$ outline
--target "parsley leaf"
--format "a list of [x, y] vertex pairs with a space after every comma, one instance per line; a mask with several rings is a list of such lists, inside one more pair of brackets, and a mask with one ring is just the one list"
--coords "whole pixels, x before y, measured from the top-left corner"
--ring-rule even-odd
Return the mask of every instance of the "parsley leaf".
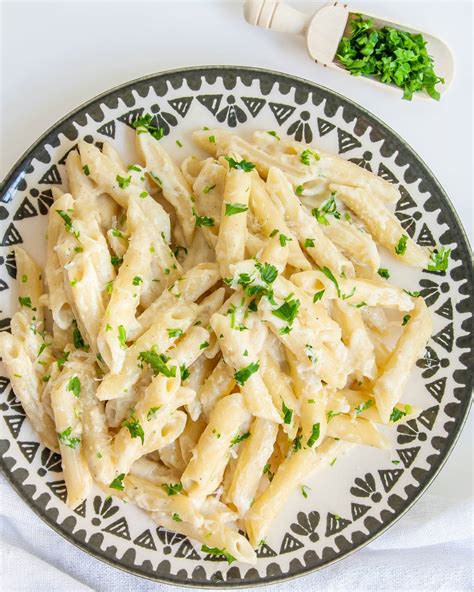
[[403, 234], [399, 240], [398, 244], [396, 245], [394, 250], [396, 254], [402, 256], [406, 253], [407, 247], [408, 236], [404, 234]]
[[18, 298], [20, 306], [23, 306], [32, 309], [32, 302], [30, 297], [29, 296], [23, 297], [18, 297]]
[[175, 513], [172, 514], [172, 520], [176, 522], [182, 522], [182, 520], [179, 515], [179, 514], [175, 512]]
[[164, 128], [160, 127], [153, 126], [151, 123], [153, 119], [153, 115], [149, 114], [145, 114], [138, 117], [133, 121], [132, 126], [136, 129], [138, 134], [143, 133], [149, 132], [156, 140], [160, 140], [164, 135]]
[[183, 335], [183, 330], [179, 328], [174, 328], [170, 329], [167, 329], [168, 335], [170, 338], [179, 337]]
[[57, 362], [57, 363], [59, 370], [62, 370], [69, 357], [70, 353], [69, 351], [65, 351], [58, 357]]
[[86, 176], [89, 176], [90, 174], [89, 166], [87, 164], [82, 167], [83, 171]]
[[143, 279], [141, 277], [137, 276], [135, 276], [132, 281], [132, 284], [135, 286], [137, 286], [143, 283]]
[[212, 548], [206, 545], [202, 545], [201, 550], [201, 551], [210, 554], [208, 555], [219, 556], [224, 556], [227, 561], [229, 565], [235, 561], [236, 561], [236, 558], [229, 553], [224, 549], [220, 549], [216, 547], [212, 547]]
[[119, 491], [123, 491], [124, 490], [123, 479], [125, 478], [125, 474], [123, 473], [115, 477], [109, 486], [111, 488], [115, 489]]
[[155, 417], [157, 413], [161, 408], [161, 406], [156, 406], [150, 408], [147, 413], [147, 420], [149, 421]]
[[74, 396], [78, 398], [80, 397], [81, 389], [81, 384], [80, 379], [76, 376], [70, 379], [67, 385], [66, 389], [68, 392], [72, 392]]
[[188, 379], [190, 375], [190, 370], [184, 365], [186, 364], [182, 364], [179, 369], [180, 369], [180, 371], [181, 381], [183, 382]]
[[230, 216], [241, 213], [245, 212], [248, 210], [248, 206], [242, 203], [225, 203], [225, 216]]
[[374, 399], [370, 399], [362, 403], [358, 406], [354, 408], [356, 415], [358, 415], [371, 407], [375, 404], [375, 400]]
[[231, 441], [230, 446], [231, 447], [249, 438], [251, 434], [250, 432], [243, 433], [245, 434], [235, 436]]
[[251, 363], [247, 366], [234, 373], [234, 378], [239, 385], [243, 386], [250, 376], [259, 370], [259, 361]]
[[402, 326], [403, 326], [407, 325], [411, 318], [411, 315], [407, 315], [409, 314], [405, 315], [404, 314], [402, 321]]
[[319, 438], [320, 436], [320, 422], [313, 424], [312, 428], [312, 432], [310, 437], [307, 442], [307, 446], [311, 448]]
[[307, 248], [314, 248], [315, 244], [315, 240], [311, 238], [306, 238], [304, 243], [304, 247]]
[[305, 189], [303, 185], [298, 185], [295, 190], [296, 195], [300, 196], [303, 195]]
[[322, 204], [321, 208], [313, 208], [311, 211], [312, 216], [315, 217], [319, 224], [326, 225], [330, 225], [326, 215], [333, 215], [336, 219], [340, 219], [341, 215], [337, 209], [337, 205], [334, 198], [335, 194], [334, 191], [328, 200]]
[[225, 160], [229, 163], [229, 168], [233, 168], [246, 172], [251, 172], [254, 168], [255, 170], [255, 164], [252, 163], [245, 160], [242, 160], [239, 162], [235, 160], [231, 157], [225, 156]]
[[58, 434], [59, 442], [73, 449], [77, 448], [80, 442], [80, 437], [71, 437], [72, 429], [71, 425], [62, 432]]
[[204, 194], [208, 194], [211, 191], [217, 186], [215, 184], [211, 186], [206, 186], [203, 188], [203, 192]]
[[55, 210], [59, 216], [63, 219], [66, 231], [71, 234], [77, 239], [79, 238], [80, 234], [80, 232], [75, 229], [73, 225], [71, 217], [63, 210]]
[[433, 252], [432, 250], [430, 257], [431, 263], [429, 263], [427, 267], [428, 271], [446, 271], [448, 268], [449, 258], [451, 253], [451, 249], [445, 249], [445, 247], [441, 247], [438, 251], [436, 248]]
[[131, 181], [131, 176], [127, 177], [121, 177], [120, 175], [116, 175], [116, 180], [119, 186], [119, 188], [124, 189], [128, 187], [130, 185]]
[[162, 484], [161, 486], [166, 492], [168, 496], [173, 496], [178, 494], [182, 492], [184, 486], [180, 483], [173, 484], [169, 483], [171, 484]]
[[282, 406], [283, 420], [285, 424], [291, 424], [293, 416], [293, 410], [287, 407], [284, 401], [282, 399]]
[[136, 438], [140, 438], [143, 446], [144, 442], [144, 431], [139, 421], [134, 417], [130, 417], [130, 419], [122, 421], [121, 425], [129, 430], [132, 439]]
[[118, 267], [123, 263], [123, 259], [124, 258], [113, 255], [112, 257], [111, 255], [111, 263], [114, 267]]
[[334, 412], [333, 410], [329, 410], [327, 414], [327, 421], [329, 422], [332, 418], [337, 416], [341, 414], [341, 412]]
[[289, 298], [291, 299], [285, 301], [281, 306], [276, 309], [272, 310], [272, 314], [278, 318], [282, 319], [282, 320], [287, 322], [291, 326], [297, 316], [300, 305], [300, 301], [297, 299], [293, 299]]
[[261, 280], [267, 284], [270, 284], [274, 282], [278, 276], [278, 272], [277, 268], [273, 265], [269, 263], [263, 263], [257, 262], [256, 267], [260, 274]]
[[176, 377], [176, 366], [169, 367], [165, 364], [169, 359], [163, 354], [159, 354], [153, 350], [149, 350], [140, 353], [138, 357], [139, 360], [148, 364], [149, 364], [153, 371], [155, 376], [161, 373], [162, 374], [167, 377]]
[[325, 292], [325, 289], [322, 290], [317, 292], [316, 292], [313, 297], [313, 303], [317, 302], [317, 301], [321, 300]]
[[278, 140], [282, 140], [281, 139], [277, 133], [278, 132], [272, 131], [267, 131], [267, 135], [268, 134], [274, 137]]
[[124, 326], [119, 324], [118, 329], [118, 340], [120, 345], [124, 350], [127, 346], [126, 345], [126, 331]]
[[212, 227], [216, 224], [215, 223], [214, 219], [206, 216], [199, 216], [196, 212], [194, 208], [193, 209], [193, 214], [196, 220], [196, 226], [199, 227]]
[[304, 498], [308, 498], [308, 491], [312, 490], [311, 489], [309, 486], [303, 485], [301, 487], [301, 492]]
[[268, 462], [264, 467], [263, 472], [263, 474], [266, 474], [270, 482], [273, 480], [274, 474], [271, 470], [271, 466]]
[[285, 235], [281, 233], [280, 232], [279, 240], [280, 244], [282, 247], [286, 246], [287, 242], [293, 241], [292, 240], [292, 238], [288, 237]]
[[396, 407], [393, 408], [390, 417], [390, 421], [393, 422], [397, 422], [405, 416], [411, 413], [412, 413], [412, 407], [409, 405], [405, 405], [405, 411], [400, 410]]
[[421, 293], [420, 291], [411, 291], [404, 289], [402, 290], [411, 297], [416, 298], [420, 297]]
[[388, 269], [386, 268], [379, 268], [377, 272], [379, 276], [383, 278], [388, 280], [390, 278], [390, 274]]
[[316, 161], [320, 161], [320, 157], [317, 153], [310, 149], [305, 149], [300, 155], [300, 162], [305, 165], [308, 166], [310, 165], [310, 160], [312, 156]]

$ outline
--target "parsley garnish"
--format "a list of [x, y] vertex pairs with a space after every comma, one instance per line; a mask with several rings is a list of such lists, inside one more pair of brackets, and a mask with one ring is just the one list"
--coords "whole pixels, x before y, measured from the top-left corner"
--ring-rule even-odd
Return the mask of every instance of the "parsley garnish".
[[152, 350], [146, 351], [140, 353], [138, 357], [139, 360], [148, 364], [149, 364], [153, 371], [155, 376], [161, 373], [162, 374], [167, 377], [176, 377], [176, 366], [168, 367], [165, 363], [170, 359], [163, 354], [159, 354]]
[[122, 421], [121, 425], [129, 430], [132, 439], [136, 438], [140, 438], [143, 446], [144, 442], [144, 431], [139, 421], [135, 417], [131, 417], [130, 419]]
[[311, 238], [306, 238], [304, 243], [304, 247], [307, 248], [313, 248], [315, 245], [315, 240]]
[[136, 129], [138, 134], [143, 133], [149, 132], [156, 140], [160, 140], [164, 135], [164, 130], [162, 127], [158, 128], [156, 126], [150, 125], [154, 117], [150, 114], [146, 114], [139, 117], [131, 124]]
[[377, 272], [379, 276], [383, 278], [388, 280], [390, 278], [390, 274], [388, 269], [386, 268], [379, 268]]
[[341, 414], [341, 412], [334, 412], [333, 410], [329, 410], [327, 414], [327, 420], [328, 422], [334, 417]]
[[77, 240], [81, 234], [76, 229], [74, 229], [71, 217], [63, 210], [56, 210], [57, 214], [63, 219], [66, 231], [73, 235]]
[[267, 475], [270, 482], [273, 480], [274, 474], [271, 470], [271, 465], [267, 463], [264, 467], [263, 471], [264, 472], [262, 473]]
[[118, 329], [118, 338], [120, 346], [124, 349], [127, 347], [126, 344], [126, 331], [124, 326], [119, 324]]
[[315, 217], [319, 224], [326, 225], [330, 225], [326, 215], [333, 215], [336, 219], [340, 219], [341, 215], [337, 209], [337, 205], [334, 198], [335, 193], [332, 193], [330, 198], [325, 202], [323, 204], [321, 208], [312, 208], [311, 214]]
[[179, 369], [180, 369], [180, 371], [181, 381], [183, 382], [189, 378], [190, 374], [190, 370], [184, 365], [186, 364], [182, 364]]
[[398, 244], [395, 247], [395, 253], [402, 256], [406, 253], [408, 236], [404, 234], [403, 234], [399, 240]]
[[90, 175], [90, 171], [88, 166], [87, 164], [83, 166], [82, 169], [85, 175], [88, 176]]
[[211, 186], [206, 186], [203, 188], [203, 192], [204, 194], [208, 194], [211, 191], [217, 186], [215, 184]]
[[287, 407], [284, 401], [282, 399], [282, 406], [283, 420], [285, 424], [291, 424], [293, 415], [293, 410]]
[[411, 291], [404, 289], [402, 290], [411, 297], [416, 298], [420, 297], [421, 294], [420, 291]]
[[69, 357], [70, 353], [69, 351], [64, 351], [57, 360], [57, 363], [59, 370], [63, 370], [62, 369], [64, 366]]
[[170, 338], [179, 337], [183, 335], [183, 330], [179, 328], [174, 328], [170, 329], [167, 329], [168, 335]]
[[234, 378], [239, 385], [243, 386], [250, 376], [259, 370], [259, 361], [251, 363], [247, 366], [234, 373]]
[[407, 315], [409, 314], [405, 315], [404, 314], [402, 321], [402, 326], [403, 326], [407, 325], [411, 318], [411, 315]]
[[199, 347], [200, 350], [205, 349], [210, 346], [208, 341], [205, 341], [201, 343]]
[[302, 447], [301, 443], [302, 435], [299, 431], [293, 442], [293, 448], [295, 452], [301, 449]]
[[307, 446], [311, 448], [319, 438], [320, 436], [320, 423], [314, 423], [312, 427], [312, 433], [310, 437], [307, 442]]
[[297, 316], [300, 305], [300, 301], [297, 299], [293, 299], [289, 298], [291, 299], [285, 301], [281, 306], [276, 309], [272, 310], [272, 314], [278, 318], [279, 318], [291, 325]]
[[130, 185], [131, 181], [131, 176], [127, 177], [121, 177], [120, 175], [116, 175], [116, 180], [120, 188], [123, 189], [127, 188]]
[[375, 400], [374, 399], [370, 399], [362, 403], [354, 409], [356, 414], [357, 415], [358, 415], [371, 407], [375, 404]]
[[267, 131], [267, 135], [268, 134], [274, 137], [278, 140], [280, 140], [281, 139], [277, 133], [278, 132], [272, 131]]
[[231, 441], [230, 446], [231, 447], [249, 438], [251, 434], [250, 432], [243, 433], [245, 434], [235, 436]]
[[58, 434], [59, 441], [63, 444], [73, 449], [77, 448], [80, 442], [80, 437], [71, 437], [72, 429], [71, 425], [62, 432]]
[[295, 190], [296, 194], [299, 196], [301, 196], [303, 194], [304, 190], [305, 189], [303, 185], [298, 185]]
[[412, 407], [409, 405], [405, 405], [405, 411], [400, 410], [396, 407], [393, 408], [390, 417], [390, 421], [394, 422], [398, 422], [403, 417], [411, 413], [412, 413]]
[[172, 520], [176, 522], [182, 522], [182, 520], [179, 515], [179, 514], [175, 512], [175, 513], [172, 514]]
[[361, 15], [354, 15], [351, 20], [352, 31], [350, 35], [342, 38], [337, 51], [337, 58], [344, 67], [353, 75], [373, 76], [383, 83], [390, 83], [404, 89], [403, 99], [411, 100], [413, 93], [424, 90], [433, 98], [439, 101], [440, 95], [435, 88], [436, 84], [445, 82], [434, 72], [432, 59], [427, 53], [425, 40], [421, 34], [410, 33], [386, 26], [380, 29], [375, 27], [372, 19], [363, 19]]
[[206, 216], [199, 216], [196, 212], [194, 208], [193, 209], [193, 214], [196, 220], [196, 226], [199, 227], [212, 227], [216, 224], [215, 223], [214, 219]]
[[116, 256], [111, 256], [111, 264], [115, 267], [116, 267], [120, 266], [123, 262], [123, 258]]
[[276, 235], [277, 235], [279, 231], [278, 230], [276, 227], [275, 229], [273, 229], [269, 236], [271, 238], [272, 238]]
[[137, 276], [135, 276], [132, 281], [132, 284], [135, 286], [137, 286], [143, 283], [143, 279], [141, 277]]
[[32, 309], [32, 302], [30, 296], [22, 297], [21, 296], [18, 298], [20, 306], [23, 306]]
[[229, 163], [229, 168], [233, 168], [246, 172], [251, 172], [254, 168], [255, 170], [255, 164], [252, 163], [245, 160], [242, 160], [239, 162], [235, 160], [231, 157], [225, 156], [225, 160]]
[[322, 290], [317, 292], [316, 292], [313, 297], [313, 303], [317, 302], [317, 301], [321, 300], [325, 292], [325, 289]]
[[123, 479], [125, 478], [125, 474], [123, 473], [121, 474], [120, 474], [116, 477], [114, 479], [109, 486], [111, 488], [115, 489], [119, 491], [123, 491], [124, 490]]
[[201, 550], [202, 552], [206, 552], [210, 555], [219, 556], [224, 556], [227, 561], [229, 565], [235, 561], [236, 561], [236, 558], [229, 553], [224, 549], [220, 549], [216, 547], [209, 547], [206, 545], [202, 545]]
[[270, 284], [274, 282], [278, 275], [278, 271], [276, 267], [271, 264], [267, 263], [262, 264], [257, 261], [256, 266], [260, 274], [261, 280], [267, 284]]
[[81, 389], [81, 384], [80, 379], [76, 376], [69, 380], [66, 390], [69, 392], [72, 392], [74, 396], [78, 398], [80, 397]]
[[449, 258], [451, 253], [451, 249], [445, 249], [445, 247], [441, 247], [439, 250], [435, 250], [431, 252], [430, 259], [431, 263], [429, 263], [427, 267], [428, 271], [447, 271], [448, 267]]
[[281, 246], [284, 247], [286, 246], [287, 242], [288, 242], [292, 241], [292, 238], [288, 237], [285, 235], [281, 233], [280, 232], [279, 241]]
[[312, 490], [311, 489], [309, 486], [303, 485], [301, 487], [301, 492], [304, 498], [308, 498], [308, 491]]
[[178, 494], [182, 492], [184, 486], [180, 483], [173, 484], [169, 483], [171, 484], [162, 484], [161, 486], [166, 492], [168, 496], [173, 496]]
[[316, 161], [320, 161], [320, 157], [317, 153], [310, 149], [305, 149], [300, 155], [300, 162], [305, 165], [308, 166], [310, 165], [310, 161], [311, 155]]
[[161, 408], [161, 406], [154, 406], [156, 407], [151, 407], [148, 411], [147, 416], [147, 420], [149, 421], [155, 417], [157, 413]]
[[230, 216], [241, 213], [245, 212], [248, 210], [248, 206], [244, 204], [240, 203], [225, 203], [225, 216]]

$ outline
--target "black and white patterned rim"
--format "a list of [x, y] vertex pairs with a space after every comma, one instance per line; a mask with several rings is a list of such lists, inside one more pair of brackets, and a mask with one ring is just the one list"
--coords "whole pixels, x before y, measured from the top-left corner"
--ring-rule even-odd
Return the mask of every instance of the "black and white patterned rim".
[[[317, 570], [349, 555], [378, 536], [406, 512], [437, 475], [457, 440], [469, 410], [473, 369], [473, 273], [471, 253], [465, 233], [451, 203], [430, 170], [406, 143], [382, 122], [359, 106], [324, 87], [288, 75], [259, 69], [219, 66], [184, 69], [157, 74], [120, 86], [93, 99], [58, 122], [33, 145], [10, 171], [0, 190], [0, 295], [7, 293], [17, 273], [10, 247], [23, 241], [25, 230], [32, 219], [46, 215], [52, 200], [50, 185], [60, 184], [66, 154], [83, 134], [91, 142], [114, 138], [121, 125], [125, 130], [146, 105], [167, 135], [177, 129], [196, 105], [218, 124], [233, 128], [271, 116], [274, 128], [305, 142], [323, 142], [330, 136], [341, 155], [398, 185], [401, 195], [395, 212], [406, 232], [423, 246], [448, 245], [453, 248], [449, 272], [421, 272], [417, 278], [420, 289], [436, 320], [435, 332], [417, 369], [427, 402], [419, 418], [399, 426], [395, 435], [396, 466], [378, 464], [354, 474], [346, 493], [347, 514], [341, 516], [326, 509], [300, 511], [290, 516], [280, 538], [263, 545], [258, 549], [259, 563], [256, 568], [239, 565], [227, 566], [222, 557], [209, 556], [197, 550], [185, 537], [150, 525], [139, 533], [119, 502], [98, 493], [71, 512], [65, 505], [65, 486], [61, 476], [60, 457], [41, 446], [28, 426], [25, 415], [6, 378], [0, 376], [0, 409], [3, 419], [0, 441], [1, 465], [8, 480], [23, 499], [53, 529], [74, 544], [95, 557], [136, 575], [180, 586], [213, 587], [246, 587], [280, 581]], [[0, 330], [9, 329], [10, 320], [4, 311], [0, 318]]]

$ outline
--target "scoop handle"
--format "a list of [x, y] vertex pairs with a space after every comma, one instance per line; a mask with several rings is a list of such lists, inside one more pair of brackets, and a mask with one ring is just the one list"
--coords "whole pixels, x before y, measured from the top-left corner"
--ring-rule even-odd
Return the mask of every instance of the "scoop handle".
[[244, 8], [244, 17], [249, 24], [276, 31], [304, 35], [311, 17], [283, 3], [269, 0], [246, 0]]

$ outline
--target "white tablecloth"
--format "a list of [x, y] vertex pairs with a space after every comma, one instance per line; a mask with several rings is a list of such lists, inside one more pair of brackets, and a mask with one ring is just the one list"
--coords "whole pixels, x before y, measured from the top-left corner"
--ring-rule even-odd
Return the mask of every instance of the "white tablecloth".
[[[405, 592], [433, 591], [440, 592], [456, 592], [473, 590], [473, 500], [461, 499], [457, 502], [427, 493], [405, 516], [386, 533], [358, 552], [339, 563], [310, 576], [268, 587], [268, 592], [279, 591], [297, 592], [319, 590], [327, 592]], [[91, 557], [64, 540], [47, 526], [23, 502], [2, 477], [0, 481], [2, 496], [1, 502], [0, 529], [2, 548], [2, 576], [0, 588], [4, 592], [84, 592], [92, 590], [99, 592], [173, 592], [176, 587], [153, 583], [117, 570]]]

